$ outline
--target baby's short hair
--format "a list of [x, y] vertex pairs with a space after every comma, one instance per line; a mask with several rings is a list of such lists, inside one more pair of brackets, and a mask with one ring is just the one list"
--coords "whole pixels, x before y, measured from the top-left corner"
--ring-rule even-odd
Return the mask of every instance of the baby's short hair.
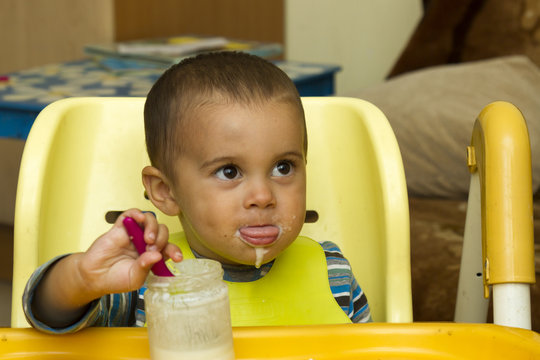
[[147, 97], [144, 110], [145, 129], [147, 150], [151, 163], [172, 180], [174, 176], [174, 162], [176, 154], [183, 148], [177, 141], [177, 131], [184, 120], [198, 107], [218, 102], [235, 103], [246, 105], [260, 104], [270, 101], [284, 102], [296, 107], [304, 127], [305, 151], [307, 147], [307, 137], [305, 133], [305, 124], [303, 107], [297, 90], [294, 84], [284, 72], [272, 63], [256, 56], [240, 52], [223, 51], [206, 53], [184, 60], [165, 71], [152, 87]]

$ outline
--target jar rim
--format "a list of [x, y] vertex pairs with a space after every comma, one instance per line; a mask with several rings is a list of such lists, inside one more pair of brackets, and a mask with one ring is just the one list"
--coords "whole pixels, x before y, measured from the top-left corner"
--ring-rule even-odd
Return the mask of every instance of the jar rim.
[[195, 282], [213, 280], [222, 280], [223, 274], [223, 270], [221, 264], [217, 260], [196, 258], [194, 259], [185, 259], [178, 263], [173, 263], [175, 269], [172, 272], [176, 275], [172, 277], [168, 277], [158, 276], [150, 273], [148, 277], [148, 285], [156, 286], [160, 287], [167, 286], [172, 283]]

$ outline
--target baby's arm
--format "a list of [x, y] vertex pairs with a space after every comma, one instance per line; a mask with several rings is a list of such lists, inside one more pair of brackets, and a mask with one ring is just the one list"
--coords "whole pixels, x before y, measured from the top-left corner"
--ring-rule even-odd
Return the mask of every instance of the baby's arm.
[[[96, 240], [86, 252], [72, 254], [61, 259], [52, 266], [43, 277], [37, 286], [31, 306], [34, 317], [40, 321], [54, 328], [64, 327], [74, 323], [83, 315], [92, 301], [107, 294], [134, 291], [142, 286], [151, 267], [164, 256], [169, 257], [176, 261], [180, 261], [182, 257], [180, 250], [173, 244], [168, 243], [168, 231], [165, 225], [158, 224], [154, 216], [132, 209], [122, 214], [111, 229]], [[147, 244], [147, 251], [139, 257], [123, 226], [122, 221], [126, 216], [132, 217], [140, 224], [144, 226], [144, 238]]]
[[343, 254], [340, 248], [334, 243], [330, 241], [324, 241], [321, 244], [325, 253], [328, 267], [328, 273], [331, 290], [336, 300], [346, 314], [349, 316], [353, 323], [372, 322], [369, 305], [366, 296], [356, 280], [352, 271], [350, 264]]

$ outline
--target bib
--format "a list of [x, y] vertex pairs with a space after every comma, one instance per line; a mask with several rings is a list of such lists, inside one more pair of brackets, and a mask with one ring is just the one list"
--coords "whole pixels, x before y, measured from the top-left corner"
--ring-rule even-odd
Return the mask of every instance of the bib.
[[[317, 242], [305, 237], [298, 237], [286, 250], [277, 257], [269, 272], [258, 280], [247, 282], [228, 282], [232, 325], [239, 326], [301, 325], [351, 323], [350, 319], [337, 303], [331, 291], [328, 276], [326, 259], [323, 248]], [[172, 234], [169, 241], [179, 246], [183, 253], [184, 258], [194, 258], [193, 254], [183, 232]]]

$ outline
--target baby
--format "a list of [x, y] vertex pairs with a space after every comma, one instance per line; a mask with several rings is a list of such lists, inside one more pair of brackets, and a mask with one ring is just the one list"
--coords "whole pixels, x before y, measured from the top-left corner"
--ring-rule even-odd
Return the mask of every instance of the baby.
[[[163, 257], [177, 262], [190, 256], [218, 260], [224, 268], [224, 279], [229, 282], [231, 304], [233, 325], [255, 325], [364, 322], [371, 320], [367, 299], [355, 280], [348, 263], [337, 246], [330, 242], [319, 243], [299, 236], [305, 218], [307, 134], [302, 103], [294, 84], [283, 71], [268, 61], [245, 53], [217, 52], [186, 59], [167, 70], [153, 86], [147, 98], [144, 113], [147, 150], [152, 164], [141, 171], [148, 199], [164, 214], [178, 217], [185, 233], [169, 237], [168, 230], [151, 214], [132, 209], [123, 213], [109, 231], [96, 240], [86, 252], [67, 255], [52, 260], [40, 267], [29, 280], [23, 300], [26, 316], [34, 327], [53, 333], [73, 332], [88, 326], [139, 326], [145, 323], [143, 300], [145, 279], [151, 267]], [[125, 216], [133, 217], [143, 228], [148, 250], [139, 257], [121, 223]], [[276, 318], [269, 320], [269, 314], [260, 314], [261, 302], [271, 309]]]

